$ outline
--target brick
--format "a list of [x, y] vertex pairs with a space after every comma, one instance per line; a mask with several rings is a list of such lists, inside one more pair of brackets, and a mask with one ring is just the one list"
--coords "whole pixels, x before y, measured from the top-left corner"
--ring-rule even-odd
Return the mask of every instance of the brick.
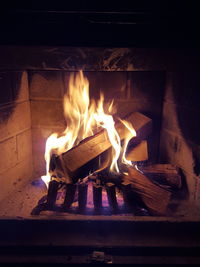
[[167, 74], [167, 83], [166, 90], [165, 99], [179, 105], [185, 106], [191, 108], [195, 108], [200, 110], [199, 104], [200, 94], [199, 86], [200, 86], [199, 76], [199, 72], [197, 71], [184, 71], [180, 72], [171, 72]]
[[11, 73], [8, 71], [1, 71], [0, 74], [0, 105], [6, 104], [7, 103], [12, 102], [13, 99], [12, 90]]
[[194, 199], [195, 192], [196, 188], [196, 175], [194, 172], [194, 164], [193, 153], [191, 145], [185, 139], [166, 130], [162, 130], [161, 136], [160, 149], [160, 161], [163, 162], [167, 162], [176, 165], [182, 169], [184, 174], [185, 174], [190, 197], [190, 199]]
[[27, 130], [29, 131], [26, 131], [17, 135], [17, 149], [18, 157], [18, 161], [21, 161], [26, 158], [32, 156], [32, 145], [31, 130]]
[[31, 104], [31, 112], [32, 122], [32, 126], [40, 126], [38, 125], [45, 126], [53, 127], [58, 126], [62, 126], [66, 123], [65, 122], [63, 114], [63, 104], [61, 100], [55, 101], [37, 101], [39, 100], [33, 101], [32, 99]]
[[200, 73], [200, 72], [196, 71], [194, 71], [187, 73], [189, 72], [184, 73], [184, 76], [180, 77], [182, 78], [182, 83], [184, 83], [184, 87], [182, 87], [182, 105], [183, 105], [190, 108], [194, 108], [200, 110], [199, 102], [200, 96], [200, 89], [199, 91], [200, 83], [199, 79]]
[[0, 173], [1, 173], [10, 168], [16, 165], [17, 161], [17, 155], [16, 138], [14, 137], [12, 137], [0, 143], [0, 149], [2, 157], [1, 156], [0, 165]]
[[19, 163], [13, 167], [0, 174], [0, 186], [1, 190], [0, 199], [1, 200], [8, 196], [15, 190], [17, 190], [17, 188], [23, 184], [27, 183], [32, 177], [32, 170], [33, 172], [32, 163], [32, 159], [30, 158], [25, 158], [27, 159]]
[[126, 72], [84, 72], [85, 76], [88, 78], [90, 86], [90, 97], [93, 98], [99, 98], [100, 91], [104, 92], [105, 99], [125, 99], [126, 95], [126, 88], [127, 76]]
[[181, 135], [182, 134], [181, 131], [178, 118], [177, 112], [178, 108], [175, 104], [171, 103], [165, 101], [163, 105], [163, 123], [162, 125], [163, 129], [167, 129], [172, 131], [177, 134]]
[[38, 178], [41, 177], [41, 176], [46, 174], [46, 165], [44, 157], [44, 156], [45, 155], [40, 152], [36, 157], [34, 154], [33, 161], [33, 168], [34, 166], [33, 176], [34, 178]]
[[181, 104], [181, 100], [183, 91], [183, 87], [184, 85], [182, 82], [182, 78], [180, 74], [181, 73], [175, 72], [167, 72], [166, 77], [166, 89], [164, 98], [168, 101], [177, 104]]
[[12, 72], [12, 83], [13, 97], [14, 99], [12, 100], [22, 101], [29, 100], [29, 95], [28, 80], [28, 76], [26, 71], [15, 71], [17, 72]]
[[187, 140], [191, 141], [196, 144], [200, 145], [200, 142], [199, 133], [197, 129], [199, 128], [199, 122], [198, 118], [200, 117], [200, 111], [192, 109], [187, 108], [183, 106], [178, 106], [172, 103], [166, 102], [164, 103], [163, 114], [163, 128], [166, 129], [170, 130], [177, 134], [181, 135]]
[[64, 86], [63, 76], [62, 71], [39, 71], [35, 72], [29, 72], [30, 82], [30, 97], [33, 98], [35, 97], [40, 98], [38, 97], [45, 98], [61, 98], [63, 94]]
[[158, 117], [161, 116], [162, 110], [162, 104], [159, 105], [145, 100], [133, 100], [119, 101], [117, 100], [113, 102], [116, 107], [117, 113], [116, 113], [119, 117], [123, 118], [124, 117], [128, 114], [132, 112], [137, 111], [143, 113], [147, 114], [146, 115], [151, 117], [156, 116]]
[[134, 72], [130, 72], [129, 71], [128, 76], [130, 80], [130, 88], [129, 97], [134, 99], [136, 100], [138, 99], [144, 101], [149, 101], [155, 103], [161, 103], [163, 100], [164, 93], [165, 87], [165, 73], [160, 71], [136, 71]]
[[19, 132], [31, 127], [30, 112], [30, 106], [29, 102], [25, 102], [23, 103], [18, 103], [18, 104], [7, 107], [4, 108], [0, 110], [0, 129], [1, 127], [0, 136], [0, 140], [2, 140], [8, 137], [8, 136], [12, 136]]
[[[126, 72], [101, 72], [103, 71], [97, 72], [94, 71], [90, 72], [86, 71], [83, 73], [85, 77], [86, 76], [89, 82], [90, 93], [90, 97], [93, 98], [99, 99], [100, 93], [100, 91], [104, 93], [105, 99], [114, 99], [112, 98], [118, 99], [125, 98], [126, 96], [126, 86], [127, 76]], [[65, 72], [65, 91], [67, 91], [69, 81], [70, 73], [71, 72]], [[78, 72], [73, 72], [74, 74]]]

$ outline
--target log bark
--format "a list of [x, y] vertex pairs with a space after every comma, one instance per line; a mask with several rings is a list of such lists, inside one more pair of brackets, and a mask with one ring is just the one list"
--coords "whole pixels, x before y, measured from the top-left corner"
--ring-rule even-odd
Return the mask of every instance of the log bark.
[[173, 188], [176, 189], [177, 189], [181, 188], [182, 184], [181, 177], [179, 169], [175, 166], [170, 164], [151, 164], [153, 165], [146, 166], [142, 168], [143, 173], [148, 176], [153, 180], [161, 184], [168, 185]]
[[134, 168], [133, 169], [132, 167], [128, 169], [128, 173], [129, 174], [124, 177], [125, 181], [127, 181], [131, 182], [132, 190], [143, 202], [150, 212], [154, 215], [164, 215], [166, 212], [171, 196], [171, 192], [168, 191], [155, 184], [147, 177], [138, 171]]
[[[111, 144], [108, 138], [106, 130], [103, 130], [98, 133], [86, 139], [75, 147], [59, 156], [63, 168], [66, 176], [67, 180], [72, 182], [75, 177], [77, 178], [77, 170], [92, 160], [111, 147]], [[139, 138], [144, 139], [150, 134], [152, 126], [152, 120], [144, 115], [138, 112], [134, 112], [125, 118], [124, 119], [130, 122], [133, 126], [137, 134], [137, 139]], [[127, 135], [129, 131], [121, 122], [116, 123], [116, 128], [119, 134], [121, 140], [123, 140]], [[97, 170], [99, 167], [97, 165]]]

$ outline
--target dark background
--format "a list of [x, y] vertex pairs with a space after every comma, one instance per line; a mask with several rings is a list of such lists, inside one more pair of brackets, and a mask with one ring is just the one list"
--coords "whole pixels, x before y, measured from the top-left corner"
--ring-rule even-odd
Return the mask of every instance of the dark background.
[[129, 1], [125, 0], [121, 1], [49, 1], [28, 1], [24, 2], [16, 1], [7, 1], [0, 4], [0, 44], [5, 45], [50, 45], [73, 46], [98, 46], [155, 47], [191, 47], [200, 45], [199, 36], [198, 15], [198, 8], [190, 1]]

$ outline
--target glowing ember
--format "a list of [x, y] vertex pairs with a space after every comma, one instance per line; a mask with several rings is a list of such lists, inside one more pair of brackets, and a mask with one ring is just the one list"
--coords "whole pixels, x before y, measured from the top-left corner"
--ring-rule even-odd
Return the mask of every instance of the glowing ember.
[[77, 75], [71, 74], [69, 81], [68, 92], [65, 94], [63, 103], [64, 107], [64, 114], [67, 126], [64, 132], [60, 136], [58, 133], [54, 133], [47, 139], [45, 152], [46, 168], [46, 175], [41, 177], [44, 182], [47, 186], [51, 178], [51, 174], [49, 168], [50, 161], [52, 154], [60, 155], [80, 143], [84, 139], [92, 135], [103, 127], [107, 130], [108, 137], [113, 149], [112, 160], [110, 167], [110, 171], [119, 172], [118, 164], [118, 160], [121, 159], [122, 163], [131, 164], [131, 161], [126, 160], [125, 155], [128, 144], [131, 138], [137, 135], [131, 124], [123, 120], [120, 121], [128, 128], [129, 133], [125, 139], [123, 147], [121, 147], [120, 137], [115, 127], [115, 122], [111, 114], [113, 111], [113, 100], [110, 104], [106, 113], [105, 110], [104, 95], [100, 93], [100, 98], [97, 102], [94, 100], [89, 98], [89, 83], [86, 77], [85, 78], [81, 70]]

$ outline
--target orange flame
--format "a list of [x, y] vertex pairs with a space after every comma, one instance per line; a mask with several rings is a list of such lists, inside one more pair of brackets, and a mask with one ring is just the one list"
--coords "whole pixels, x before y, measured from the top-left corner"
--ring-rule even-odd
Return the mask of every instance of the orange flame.
[[129, 129], [129, 133], [125, 141], [122, 149], [119, 135], [115, 127], [115, 123], [111, 113], [114, 110], [113, 105], [114, 101], [111, 102], [108, 108], [109, 115], [104, 112], [104, 98], [103, 94], [100, 94], [100, 98], [98, 102], [93, 101], [95, 100], [89, 98], [89, 83], [86, 77], [85, 78], [81, 70], [77, 75], [71, 74], [69, 82], [68, 92], [65, 94], [63, 103], [64, 111], [64, 115], [66, 120], [67, 126], [63, 133], [60, 136], [56, 133], [51, 134], [46, 141], [45, 157], [46, 163], [46, 175], [41, 177], [47, 186], [51, 178], [51, 174], [49, 172], [49, 166], [52, 153], [59, 155], [80, 143], [80, 141], [92, 135], [101, 127], [107, 130], [108, 137], [114, 151], [112, 161], [110, 168], [111, 171], [119, 172], [118, 164], [117, 161], [122, 153], [122, 162], [128, 164], [132, 164], [125, 159], [125, 154], [129, 140], [137, 134], [129, 122], [122, 120], [120, 121]]
[[129, 131], [129, 132], [124, 141], [124, 144], [122, 150], [122, 163], [129, 165], [132, 165], [132, 162], [128, 160], [127, 160], [125, 156], [129, 141], [134, 137], [136, 136], [136, 132], [131, 123], [127, 121], [123, 120], [120, 120], [126, 127]]

